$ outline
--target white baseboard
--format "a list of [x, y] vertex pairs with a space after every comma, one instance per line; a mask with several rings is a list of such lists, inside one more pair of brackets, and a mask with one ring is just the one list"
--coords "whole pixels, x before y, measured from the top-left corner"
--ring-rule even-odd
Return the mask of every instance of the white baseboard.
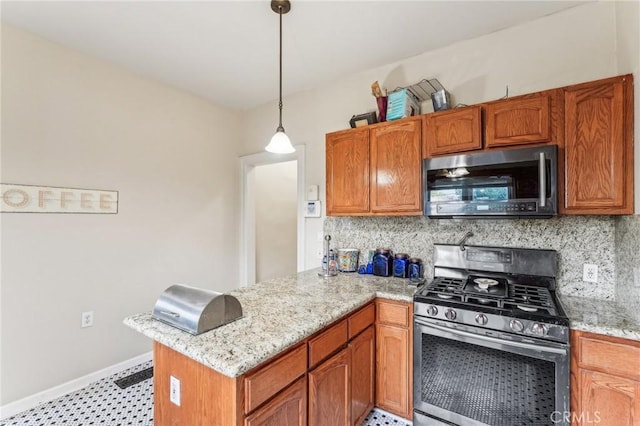
[[7, 418], [34, 407], [85, 387], [91, 383], [97, 381], [131, 367], [135, 366], [148, 361], [152, 359], [152, 351], [148, 352], [97, 371], [40, 392], [13, 402], [0, 406], [0, 420]]

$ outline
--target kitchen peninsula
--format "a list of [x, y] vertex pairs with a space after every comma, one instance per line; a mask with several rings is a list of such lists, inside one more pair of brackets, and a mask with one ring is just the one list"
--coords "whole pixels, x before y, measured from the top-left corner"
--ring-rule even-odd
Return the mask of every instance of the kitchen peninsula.
[[[327, 279], [319, 277], [316, 269], [279, 279], [275, 279], [231, 292], [241, 303], [244, 315], [241, 319], [196, 337], [153, 319], [148, 312], [125, 318], [125, 324], [154, 340], [155, 423], [160, 426], [167, 424], [198, 425], [258, 425], [269, 419], [298, 419], [295, 423], [308, 424], [323, 423], [335, 418], [355, 425], [374, 405], [374, 385], [377, 389], [375, 405], [407, 418], [411, 418], [411, 340], [412, 302], [415, 289], [405, 280], [354, 274], [342, 274]], [[179, 403], [170, 402], [170, 375], [181, 381]], [[358, 380], [358, 385], [352, 387], [350, 382]], [[336, 385], [340, 388], [325, 392]]]

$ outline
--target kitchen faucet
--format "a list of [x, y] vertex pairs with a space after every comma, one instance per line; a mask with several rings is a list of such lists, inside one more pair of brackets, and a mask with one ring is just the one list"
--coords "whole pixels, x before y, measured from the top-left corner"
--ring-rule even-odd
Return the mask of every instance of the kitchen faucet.
[[464, 243], [465, 245], [466, 240], [474, 235], [472, 231], [468, 231], [457, 244], [460, 248], [460, 251], [465, 251], [466, 249]]

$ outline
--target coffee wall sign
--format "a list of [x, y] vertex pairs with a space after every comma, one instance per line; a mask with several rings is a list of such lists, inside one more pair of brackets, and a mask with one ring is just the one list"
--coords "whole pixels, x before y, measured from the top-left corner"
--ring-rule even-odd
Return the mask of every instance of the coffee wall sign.
[[78, 213], [101, 214], [118, 214], [118, 191], [84, 189], [8, 184], [0, 184], [0, 212], [5, 213]]

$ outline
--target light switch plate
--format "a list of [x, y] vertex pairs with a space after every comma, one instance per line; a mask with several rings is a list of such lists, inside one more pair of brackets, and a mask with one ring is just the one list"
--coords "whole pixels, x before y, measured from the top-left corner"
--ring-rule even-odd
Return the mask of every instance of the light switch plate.
[[317, 185], [309, 185], [308, 187], [307, 185], [306, 196], [306, 200], [311, 201], [315, 201], [319, 199], [319, 186]]

